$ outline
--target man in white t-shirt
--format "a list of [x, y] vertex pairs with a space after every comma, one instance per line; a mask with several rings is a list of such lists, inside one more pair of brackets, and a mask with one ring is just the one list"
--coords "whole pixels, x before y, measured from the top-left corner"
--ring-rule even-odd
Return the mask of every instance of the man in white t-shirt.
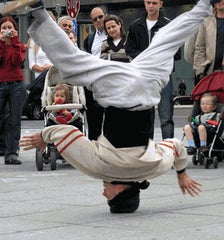
[[[149, 46], [153, 38], [160, 28], [168, 24], [170, 20], [164, 16], [161, 10], [163, 5], [163, 1], [159, 0], [144, 0], [144, 2], [146, 13], [143, 17], [138, 19], [130, 26], [129, 31], [128, 37], [126, 45], [126, 54], [133, 58], [137, 57], [137, 56]], [[169, 138], [173, 138], [174, 136], [173, 108], [173, 85], [171, 77], [166, 87], [162, 90], [161, 95], [161, 100], [158, 106], [159, 117], [160, 117], [162, 135], [163, 139]], [[154, 110], [153, 108], [150, 120], [152, 128], [151, 126], [150, 132], [151, 138], [153, 137], [154, 119]], [[181, 56], [180, 49], [174, 57], [175, 60], [179, 60]]]

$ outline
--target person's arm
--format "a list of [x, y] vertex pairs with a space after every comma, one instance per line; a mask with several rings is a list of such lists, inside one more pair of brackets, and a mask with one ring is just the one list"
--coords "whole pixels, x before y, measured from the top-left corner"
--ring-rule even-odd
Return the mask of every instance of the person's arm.
[[4, 55], [5, 50], [4, 52], [5, 45], [5, 38], [3, 34], [3, 33], [0, 32], [0, 64], [4, 56]]
[[30, 70], [34, 72], [40, 73], [44, 71], [44, 67], [37, 64], [36, 63], [36, 56], [35, 47], [35, 43], [31, 38], [28, 50], [28, 54], [29, 66]]
[[138, 43], [136, 36], [136, 34], [134, 30], [134, 27], [132, 26], [130, 26], [127, 38], [126, 44], [125, 46], [125, 50], [126, 54], [132, 58], [134, 58], [140, 54], [141, 52], [141, 50], [139, 50]]
[[187, 175], [186, 171], [184, 168], [183, 170], [177, 171], [177, 173], [178, 183], [181, 190], [184, 195], [187, 193], [193, 197], [196, 195], [199, 195], [200, 191], [201, 192], [203, 191], [199, 188], [204, 185], [196, 181]]
[[205, 63], [206, 59], [206, 33], [206, 27], [203, 23], [200, 28], [196, 39], [195, 46], [194, 58], [193, 67], [194, 70], [196, 75], [199, 79], [200, 80], [203, 76], [205, 68], [205, 65], [202, 63]]
[[197, 33], [194, 35], [189, 39], [185, 42], [184, 47], [184, 57], [185, 61], [191, 64], [193, 64], [194, 59], [195, 45], [196, 40], [197, 36]]
[[71, 111], [66, 109], [65, 110], [64, 109], [62, 113], [64, 113], [62, 114], [66, 116], [71, 114]]
[[20, 146], [23, 147], [23, 150], [31, 150], [31, 149], [40, 147], [40, 151], [43, 152], [47, 145], [47, 143], [45, 143], [42, 137], [42, 132], [38, 132], [32, 135], [27, 136], [23, 136], [23, 137], [20, 141]]
[[181, 59], [182, 53], [181, 48], [179, 48], [177, 52], [174, 56], [174, 60], [177, 61]]
[[101, 53], [100, 58], [104, 59], [105, 60], [109, 60], [108, 57], [108, 53], [109, 47], [107, 41], [108, 40], [104, 40], [102, 43], [101, 48]]
[[16, 30], [12, 30], [12, 37], [10, 38], [11, 44], [14, 49], [13, 53], [11, 57], [11, 61], [12, 65], [18, 66], [22, 66], [23, 63], [25, 59], [26, 53], [27, 48], [26, 48], [25, 44], [24, 44], [19, 41], [18, 34]]
[[183, 142], [176, 139], [173, 140], [174, 146], [174, 152], [175, 160], [174, 158], [173, 168], [176, 170], [177, 174], [178, 181], [179, 187], [180, 187], [183, 194], [189, 193], [192, 197], [195, 195], [199, 195], [199, 192], [201, 192], [200, 186], [202, 186], [200, 183], [194, 180], [190, 177], [187, 175], [186, 170], [187, 163], [188, 163], [186, 150], [184, 145]]

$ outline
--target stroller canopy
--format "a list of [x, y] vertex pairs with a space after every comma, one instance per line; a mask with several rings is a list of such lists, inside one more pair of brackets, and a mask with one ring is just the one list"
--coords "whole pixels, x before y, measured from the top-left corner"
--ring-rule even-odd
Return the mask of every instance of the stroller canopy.
[[204, 93], [209, 92], [217, 96], [219, 104], [220, 103], [224, 103], [224, 72], [220, 71], [216, 71], [218, 72], [214, 72], [206, 76], [202, 79], [200, 81], [194, 88], [192, 92], [192, 98], [197, 101], [200, 100], [201, 97]]

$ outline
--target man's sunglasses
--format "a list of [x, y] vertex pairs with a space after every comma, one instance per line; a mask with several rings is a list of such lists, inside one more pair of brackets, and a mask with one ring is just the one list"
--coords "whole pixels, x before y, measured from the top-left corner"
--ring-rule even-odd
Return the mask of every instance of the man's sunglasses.
[[105, 15], [100, 15], [92, 19], [93, 22], [95, 22], [99, 19], [100, 21], [104, 16]]

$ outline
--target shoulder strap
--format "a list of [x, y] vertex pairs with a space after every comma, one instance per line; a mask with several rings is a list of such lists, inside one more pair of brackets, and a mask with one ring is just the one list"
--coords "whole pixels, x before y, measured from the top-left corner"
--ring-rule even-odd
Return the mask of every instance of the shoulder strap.
[[217, 115], [217, 112], [215, 112], [211, 118], [211, 120], [215, 120]]

